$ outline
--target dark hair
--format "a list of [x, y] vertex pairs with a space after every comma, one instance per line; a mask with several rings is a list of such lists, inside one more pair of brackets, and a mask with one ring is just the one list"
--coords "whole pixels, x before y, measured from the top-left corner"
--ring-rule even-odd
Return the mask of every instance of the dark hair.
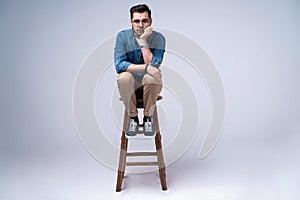
[[151, 11], [147, 5], [145, 4], [138, 4], [140, 5], [136, 5], [130, 8], [130, 16], [132, 20], [133, 16], [133, 13], [137, 12], [140, 13], [147, 12], [150, 20], [151, 18]]

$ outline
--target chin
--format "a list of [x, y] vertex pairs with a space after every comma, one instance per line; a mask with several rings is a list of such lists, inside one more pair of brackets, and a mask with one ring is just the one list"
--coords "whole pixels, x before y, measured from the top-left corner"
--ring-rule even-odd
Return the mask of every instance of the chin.
[[140, 36], [144, 33], [141, 32], [135, 32], [137, 36]]

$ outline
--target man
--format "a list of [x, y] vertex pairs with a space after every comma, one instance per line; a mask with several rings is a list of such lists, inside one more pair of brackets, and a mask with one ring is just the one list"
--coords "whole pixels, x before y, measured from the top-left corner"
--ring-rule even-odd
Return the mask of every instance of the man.
[[125, 106], [126, 111], [131, 118], [126, 133], [126, 137], [133, 137], [137, 135], [139, 121], [138, 117], [138, 113], [136, 105], [136, 101], [135, 90], [143, 85], [144, 116], [143, 119], [144, 132], [145, 136], [151, 136], [155, 135], [155, 129], [152, 123], [152, 118], [157, 98], [162, 88], [161, 72], [159, 69], [161, 63], [162, 63], [165, 50], [165, 37], [160, 33], [152, 30], [152, 24], [151, 11], [148, 6], [144, 4], [140, 4], [130, 8], [131, 29], [120, 31], [117, 35], [114, 51], [114, 60], [117, 73], [119, 74], [117, 80], [120, 95]]

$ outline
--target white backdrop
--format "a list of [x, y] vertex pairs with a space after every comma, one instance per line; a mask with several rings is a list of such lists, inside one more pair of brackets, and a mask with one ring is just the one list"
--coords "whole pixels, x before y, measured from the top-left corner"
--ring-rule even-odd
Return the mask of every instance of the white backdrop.
[[73, 119], [72, 104], [72, 95], [75, 79], [83, 61], [95, 47], [124, 28], [129, 28], [129, 8], [139, 1], [120, 1], [112, 0], [107, 2], [99, 1], [0, 1], [0, 36], [1, 115], [0, 166], [0, 199], [130, 199], [139, 198], [150, 199], [154, 198], [169, 199], [298, 199], [300, 195], [297, 189], [300, 185], [299, 136], [299, 76], [300, 29], [299, 25], [300, 13], [300, 4], [298, 0], [234, 1], [200, 1], [192, 0], [183, 2], [165, 1], [146, 1], [153, 12], [153, 27], [173, 30], [185, 35], [203, 47], [215, 64], [223, 80], [226, 94], [226, 117], [224, 129], [220, 140], [212, 153], [202, 161], [197, 158], [203, 138], [201, 134], [179, 160], [167, 168], [168, 192], [161, 192], [157, 173], [141, 174], [129, 174], [125, 179], [123, 193], [114, 193], [116, 178], [115, 171], [102, 165], [91, 156], [80, 142]]

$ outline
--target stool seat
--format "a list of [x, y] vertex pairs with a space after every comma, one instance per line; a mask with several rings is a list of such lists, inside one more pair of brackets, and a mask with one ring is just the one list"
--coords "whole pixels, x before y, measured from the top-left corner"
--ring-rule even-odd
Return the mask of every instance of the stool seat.
[[[135, 99], [137, 100], [137, 108], [143, 108], [143, 100], [144, 99], [140, 98]], [[157, 101], [164, 99], [163, 98], [160, 94], [157, 98]], [[122, 101], [122, 99], [120, 96], [119, 100]]]
[[[157, 99], [158, 102], [160, 100], [164, 98], [160, 95], [159, 95]], [[136, 99], [139, 101], [143, 101], [143, 99], [141, 98]], [[119, 100], [122, 101], [122, 98], [120, 96]]]

